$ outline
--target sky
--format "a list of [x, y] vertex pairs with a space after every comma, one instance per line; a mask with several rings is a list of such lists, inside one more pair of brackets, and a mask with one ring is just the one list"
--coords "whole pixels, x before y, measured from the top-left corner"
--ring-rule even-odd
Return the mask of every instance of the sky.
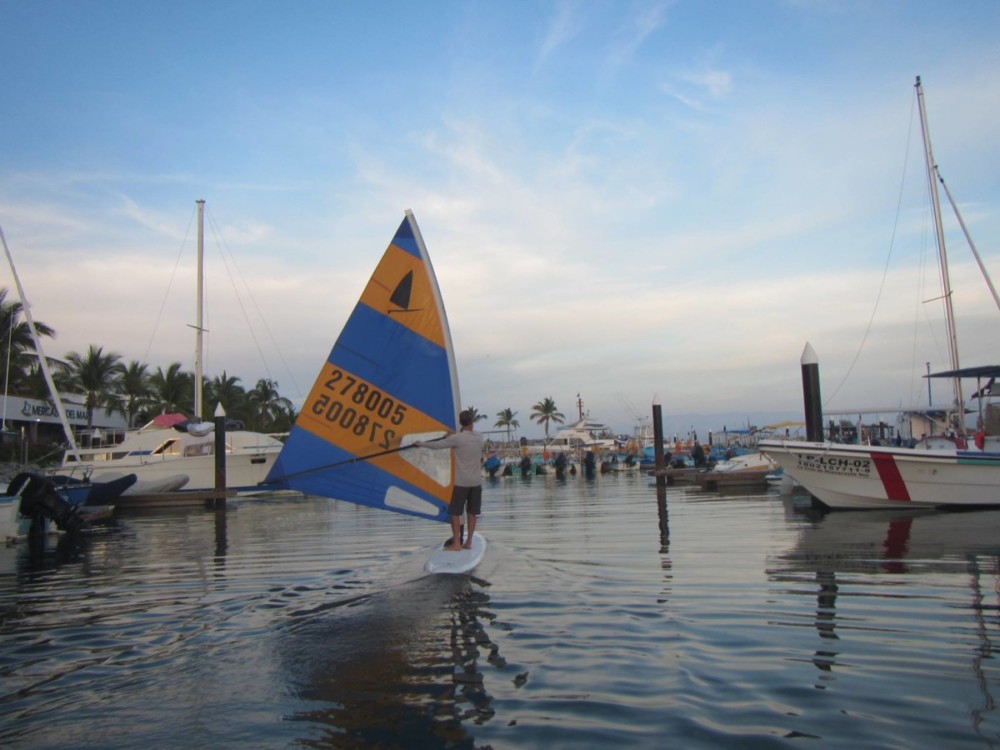
[[[544, 434], [530, 419], [533, 404], [551, 396], [570, 424], [583, 412], [623, 433], [648, 420], [654, 398], [661, 404], [666, 432], [713, 431], [803, 416], [800, 357], [807, 343], [817, 352], [826, 409], [878, 408], [927, 403], [926, 369], [949, 369], [914, 83], [922, 78], [934, 156], [989, 273], [1000, 277], [1000, 5], [996, 0], [659, 0], [354, 2], [314, 1], [1, 0], [0, 222], [35, 318], [57, 330], [44, 349], [57, 358], [98, 345], [129, 360], [194, 369], [196, 199], [205, 199], [205, 373], [237, 375], [248, 389], [261, 377], [276, 380], [281, 393], [300, 405], [406, 209], [413, 209], [436, 270], [454, 339], [462, 403], [489, 417], [479, 428], [490, 429], [498, 412], [510, 407], [528, 438]], [[1000, 313], [950, 208], [944, 214], [962, 366], [1000, 363]], [[0, 285], [15, 290], [9, 269], [2, 268]]]

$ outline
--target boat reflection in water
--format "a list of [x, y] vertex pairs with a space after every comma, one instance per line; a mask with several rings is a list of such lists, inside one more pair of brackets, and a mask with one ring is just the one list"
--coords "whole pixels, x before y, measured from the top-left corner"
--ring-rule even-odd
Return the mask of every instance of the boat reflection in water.
[[[810, 580], [816, 587], [813, 626], [823, 645], [814, 652], [813, 663], [824, 675], [815, 687], [826, 690], [835, 679], [857, 678], [868, 671], [892, 675], [896, 690], [905, 690], [899, 681], [908, 678], [918, 682], [937, 669], [952, 675], [971, 672], [978, 695], [966, 696], [975, 728], [996, 706], [986, 666], [995, 657], [993, 643], [1000, 639], [996, 614], [1000, 604], [1000, 515], [997, 511], [945, 512], [868, 511], [859, 513], [822, 513], [787, 506], [788, 513], [803, 522], [797, 542], [788, 552], [767, 559], [769, 579], [797, 589]], [[955, 577], [966, 580], [966, 586], [955, 585]], [[880, 602], [877, 608], [868, 603], [875, 598]]]
[[993, 510], [956, 512], [914, 511], [879, 511], [821, 513], [811, 510], [790, 509], [791, 513], [811, 518], [811, 522], [802, 528], [797, 545], [778, 559], [798, 570], [807, 569], [819, 572], [842, 573], [906, 573], [916, 569], [923, 573], [937, 571], [953, 574], [977, 558], [995, 559], [1000, 553], [1000, 512]]

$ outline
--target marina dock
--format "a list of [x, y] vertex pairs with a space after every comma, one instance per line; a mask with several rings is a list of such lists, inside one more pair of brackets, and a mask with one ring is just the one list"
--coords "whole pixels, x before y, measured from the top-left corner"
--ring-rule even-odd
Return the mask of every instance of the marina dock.
[[767, 473], [759, 471], [748, 472], [744, 471], [730, 471], [728, 472], [702, 472], [698, 474], [695, 480], [699, 487], [705, 490], [718, 491], [723, 489], [740, 490], [762, 490], [767, 488]]
[[232, 498], [237, 494], [235, 490], [221, 490], [207, 490], [177, 491], [172, 492], [138, 495], [123, 495], [115, 499], [114, 504], [116, 509], [133, 511], [154, 508], [203, 507], [214, 507], [217, 502]]

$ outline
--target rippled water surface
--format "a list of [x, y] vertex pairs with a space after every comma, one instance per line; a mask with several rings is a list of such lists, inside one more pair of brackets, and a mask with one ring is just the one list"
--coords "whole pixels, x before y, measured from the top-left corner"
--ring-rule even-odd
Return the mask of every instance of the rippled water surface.
[[240, 500], [222, 514], [206, 511], [130, 515], [72, 545], [67, 539], [35, 556], [25, 545], [0, 550], [0, 746], [41, 748], [340, 747], [346, 748], [815, 747], [993, 747], [1000, 739], [994, 696], [1000, 679], [992, 645], [999, 642], [1000, 512], [912, 515], [854, 512], [816, 516], [803, 498], [783, 499], [778, 494], [724, 495], [671, 486], [661, 503], [649, 477], [621, 475], [560, 482], [551, 477], [510, 478], [487, 485], [481, 529], [491, 543], [485, 562], [472, 577], [424, 576], [422, 567], [430, 549], [448, 534], [443, 525], [314, 498]]

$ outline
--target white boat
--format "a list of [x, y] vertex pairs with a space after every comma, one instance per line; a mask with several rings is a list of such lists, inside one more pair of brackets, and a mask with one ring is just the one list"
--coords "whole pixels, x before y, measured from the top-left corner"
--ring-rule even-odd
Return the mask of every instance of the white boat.
[[[993, 450], [996, 441], [979, 432], [973, 441], [950, 441], [947, 448], [918, 448], [777, 440], [761, 440], [757, 447], [781, 465], [786, 475], [791, 476], [821, 503], [833, 509], [959, 507], [1000, 507], [1000, 453]], [[961, 384], [962, 378], [1000, 377], [1000, 366], [959, 368], [952, 299], [936, 184], [937, 172], [927, 131], [922, 92], [919, 77], [916, 84], [940, 257], [946, 323], [948, 328], [952, 369], [935, 376], [953, 379], [958, 429], [964, 429], [965, 408]]]
[[712, 469], [713, 472], [736, 473], [758, 473], [769, 474], [777, 471], [781, 468], [776, 461], [758, 451], [735, 456], [715, 463]]
[[1000, 507], [1000, 453], [985, 453], [980, 451], [928, 450], [881, 446], [837, 444], [826, 442], [786, 441], [761, 441], [759, 447], [778, 462], [784, 470], [823, 504], [834, 509], [880, 508], [887, 509], [941, 507]]
[[[216, 485], [215, 431], [190, 430], [183, 415], [158, 415], [139, 430], [129, 432], [121, 443], [95, 448], [78, 448], [75, 453], [67, 451], [57, 474], [91, 477], [95, 481], [105, 481], [110, 476], [133, 473], [137, 476], [137, 483], [128, 494], [136, 495], [182, 490], [212, 490]], [[265, 479], [283, 445], [280, 440], [265, 434], [242, 430], [226, 430], [226, 488], [238, 491], [259, 491], [258, 484]]]
[[[139, 429], [127, 433], [125, 439], [117, 444], [88, 448], [75, 448], [66, 452], [60, 468], [53, 473], [78, 477], [85, 476], [98, 480], [107, 475], [134, 473], [137, 477], [136, 487], [128, 494], [155, 492], [208, 490], [216, 488], [215, 444], [214, 423], [200, 421], [202, 413], [202, 334], [203, 330], [202, 289], [204, 226], [204, 200], [198, 200], [198, 220], [197, 305], [194, 421], [179, 414], [161, 414]], [[266, 477], [283, 446], [281, 441], [270, 435], [240, 429], [225, 431], [225, 465], [227, 489], [239, 492], [260, 491], [259, 485]]]

